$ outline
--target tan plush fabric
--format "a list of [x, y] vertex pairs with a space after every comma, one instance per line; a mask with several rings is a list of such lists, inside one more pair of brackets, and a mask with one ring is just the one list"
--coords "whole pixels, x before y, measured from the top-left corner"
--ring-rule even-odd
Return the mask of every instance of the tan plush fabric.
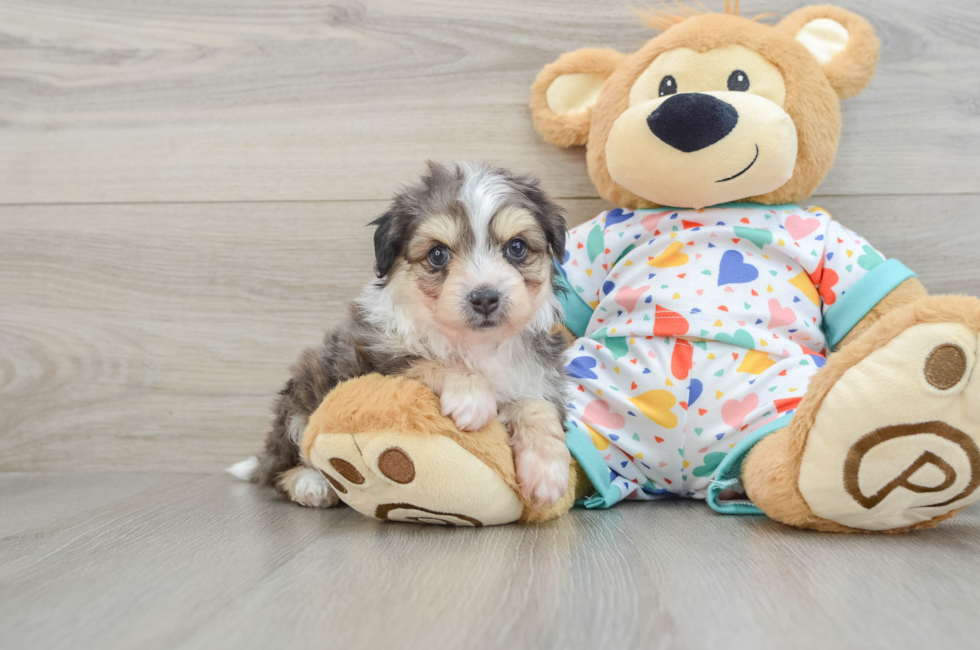
[[[841, 8], [830, 5], [803, 7], [773, 27], [738, 16], [738, 4], [726, 3], [724, 14], [678, 5], [643, 16], [650, 26], [664, 31], [631, 55], [597, 55], [602, 50], [582, 50], [566, 55], [544, 69], [531, 91], [535, 125], [548, 141], [561, 146], [586, 143], [589, 173], [600, 195], [620, 208], [701, 207], [733, 199], [768, 204], [801, 203], [811, 195], [833, 165], [841, 130], [840, 100], [856, 95], [870, 83], [879, 57], [879, 43], [868, 21]], [[954, 515], [960, 505], [980, 496], [980, 448], [976, 443], [980, 412], [980, 379], [964, 383], [973, 373], [980, 322], [980, 300], [964, 297], [931, 297], [914, 278], [894, 289], [850, 332], [813, 381], [790, 426], [763, 439], [744, 460], [742, 479], [750, 498], [772, 518], [796, 526], [826, 531], [865, 532], [870, 529], [892, 532], [929, 527]], [[560, 75], [602, 74], [607, 77], [590, 111], [567, 112], [559, 107], [588, 105], [594, 96], [595, 84], [563, 82], [555, 91], [569, 96], [552, 102], [561, 115], [547, 109], [548, 86]], [[764, 158], [751, 176], [718, 177], [736, 166], [753, 143]], [[732, 70], [744, 71], [757, 85], [740, 88], [722, 82]], [[685, 140], [677, 125], [696, 123], [699, 115], [708, 115], [705, 128]], [[717, 115], [734, 110], [739, 120], [710, 118], [709, 104]], [[934, 494], [957, 493], [946, 503], [933, 501]], [[673, 93], [690, 97], [669, 105]], [[781, 135], [781, 123], [788, 121], [791, 130]]]
[[828, 64], [823, 67], [823, 71], [840, 99], [845, 99], [855, 96], [866, 88], [873, 77], [879, 59], [880, 44], [871, 25], [862, 17], [839, 7], [831, 5], [808, 6], [792, 13], [775, 28], [779, 31], [794, 38], [807, 23], [822, 19], [830, 19], [843, 26], [847, 31], [849, 37], [846, 48]]
[[[582, 112], [562, 115], [556, 114], [548, 104], [548, 90], [554, 81], [563, 75], [580, 74], [591, 75], [607, 79], [626, 56], [614, 50], [608, 49], [587, 48], [564, 54], [556, 61], [545, 67], [538, 76], [532, 87], [530, 104], [535, 127], [549, 143], [563, 147], [586, 144], [588, 137], [592, 112], [591, 106]], [[574, 99], [568, 98], [568, 104], [576, 103]], [[582, 86], [568, 88], [583, 90]]]
[[[771, 518], [791, 525], [819, 530], [845, 532], [868, 532], [821, 518], [814, 514], [801, 493], [799, 486], [800, 468], [810, 431], [814, 426], [828, 394], [849, 370], [914, 326], [927, 323], [956, 323], [980, 334], [980, 302], [973, 297], [950, 296], [927, 297], [883, 315], [858, 338], [829, 358], [827, 364], [811, 383], [807, 393], [792, 421], [790, 426], [763, 439], [748, 455], [743, 464], [743, 480], [748, 496]], [[954, 515], [954, 511], [924, 522], [894, 529], [889, 532], [931, 527]], [[888, 394], [882, 394], [881, 400], [888, 399]]]
[[929, 296], [928, 292], [917, 278], [910, 278], [897, 287], [874, 307], [843, 339], [838, 346], [838, 349], [842, 349], [862, 336], [866, 331], [886, 314], [914, 303]]
[[[563, 147], [587, 142], [587, 159], [591, 177], [601, 196], [619, 207], [632, 208], [658, 207], [651, 198], [628, 190], [615, 180], [608, 167], [606, 146], [615, 121], [629, 109], [630, 92], [634, 84], [661, 54], [683, 47], [702, 52], [737, 44], [759, 53], [782, 73], [786, 88], [785, 109], [796, 126], [798, 154], [791, 178], [782, 186], [760, 195], [740, 197], [744, 200], [769, 204], [797, 203], [811, 195], [832, 166], [840, 135], [841, 120], [839, 98], [851, 96], [867, 85], [877, 61], [878, 43], [869, 24], [858, 16], [837, 7], [810, 7], [796, 11], [775, 27], [729, 14], [698, 14], [678, 22], [629, 57], [602, 50], [580, 50], [563, 56], [543, 70], [532, 88], [532, 111], [536, 128], [548, 141]], [[609, 75], [587, 121], [585, 112], [570, 116], [558, 116], [548, 109], [546, 99], [548, 85], [560, 74], [595, 73], [600, 70]], [[819, 18], [833, 19], [849, 30], [847, 46], [824, 68], [795, 36], [801, 27]]]
[[[441, 415], [439, 398], [423, 385], [404, 378], [372, 374], [342, 383], [331, 392], [311, 417], [302, 442], [302, 453], [329, 476], [344, 483], [348, 492], [339, 494], [342, 500], [370, 516], [380, 504], [399, 499], [442, 512], [449, 508], [454, 514], [469, 516], [484, 523], [488, 512], [497, 519], [491, 523], [525, 522], [533, 523], [557, 517], [568, 511], [574, 501], [575, 475], [573, 471], [568, 494], [552, 508], [538, 509], [523, 501], [518, 490], [512, 454], [506, 430], [496, 420], [477, 432], [460, 432], [450, 419]], [[364, 476], [378, 478], [371, 485], [346, 482], [330, 461], [335, 456], [352, 465]], [[401, 450], [414, 467], [411, 481], [403, 482], [409, 474], [405, 459], [391, 454], [382, 459], [386, 451], [393, 448]]]

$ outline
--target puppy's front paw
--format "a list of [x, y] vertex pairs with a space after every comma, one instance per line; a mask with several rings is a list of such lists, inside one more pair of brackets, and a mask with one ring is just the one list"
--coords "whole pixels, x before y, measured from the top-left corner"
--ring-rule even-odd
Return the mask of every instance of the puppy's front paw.
[[550, 440], [536, 446], [519, 450], [515, 449], [515, 464], [517, 478], [523, 497], [537, 507], [551, 507], [568, 492], [571, 456], [563, 441]]
[[442, 414], [452, 418], [459, 429], [465, 431], [475, 431], [480, 429], [486, 424], [497, 417], [497, 407], [495, 394], [491, 386], [481, 378], [474, 378], [466, 377], [448, 381], [441, 395], [441, 402]]
[[339, 498], [335, 491], [317, 470], [300, 466], [285, 472], [280, 480], [280, 484], [292, 501], [304, 506], [316, 508], [329, 508], [338, 504]]

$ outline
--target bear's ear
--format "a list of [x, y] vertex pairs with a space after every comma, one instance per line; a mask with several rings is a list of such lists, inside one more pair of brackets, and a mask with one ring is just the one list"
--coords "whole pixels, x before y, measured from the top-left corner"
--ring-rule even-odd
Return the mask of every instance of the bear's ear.
[[603, 84], [625, 57], [622, 53], [607, 49], [582, 49], [562, 55], [556, 62], [546, 65], [537, 78], [531, 88], [531, 108], [535, 128], [549, 143], [563, 147], [586, 144], [588, 137], [591, 119], [591, 110], [597, 99]]
[[836, 6], [823, 5], [805, 7], [792, 13], [777, 25], [776, 29], [796, 39], [814, 56], [826, 75], [839, 98], [844, 99], [857, 95], [868, 85], [874, 73], [879, 57], [879, 42], [870, 23], [862, 17]]

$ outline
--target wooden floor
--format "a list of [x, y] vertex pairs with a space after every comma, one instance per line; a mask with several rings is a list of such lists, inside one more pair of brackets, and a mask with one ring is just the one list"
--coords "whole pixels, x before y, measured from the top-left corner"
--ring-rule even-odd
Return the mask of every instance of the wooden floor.
[[[559, 150], [544, 144], [531, 127], [527, 89], [539, 69], [565, 51], [591, 45], [631, 51], [650, 37], [622, 0], [168, 0], [0, 0], [0, 649], [233, 647], [657, 647], [927, 647], [976, 645], [980, 588], [977, 508], [935, 531], [900, 537], [848, 538], [795, 532], [759, 519], [716, 517], [699, 504], [627, 506], [605, 513], [581, 512], [543, 527], [452, 531], [372, 523], [346, 510], [324, 513], [292, 507], [220, 473], [221, 468], [256, 451], [268, 425], [270, 402], [298, 351], [339, 320], [342, 306], [371, 275], [370, 231], [363, 226], [381, 212], [393, 191], [432, 160], [487, 159], [539, 176], [578, 223], [606, 208], [589, 183], [582, 150]], [[812, 200], [912, 268], [933, 292], [980, 293], [980, 4], [958, 0], [841, 0], [873, 21], [884, 45], [878, 74], [866, 93], [844, 103], [844, 134], [836, 166]], [[804, 0], [742, 0], [743, 13], [788, 13]]]
[[442, 648], [689, 648], [693, 649], [974, 648], [980, 631], [980, 562], [980, 511], [975, 509], [938, 529], [901, 537], [877, 536], [846, 537], [791, 530], [763, 518], [720, 517], [698, 503], [628, 504], [608, 512], [580, 511], [542, 526], [459, 529], [373, 522], [348, 509], [318, 512], [279, 502], [270, 493], [214, 475], [134, 474], [0, 474], [0, 617], [0, 646], [6, 649], [127, 650], [243, 648], [397, 648], [406, 650]]

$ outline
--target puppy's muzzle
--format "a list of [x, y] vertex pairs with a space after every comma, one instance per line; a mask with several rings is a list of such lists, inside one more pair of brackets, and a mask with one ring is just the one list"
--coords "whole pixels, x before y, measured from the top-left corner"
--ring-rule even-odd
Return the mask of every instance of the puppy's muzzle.
[[485, 316], [488, 316], [498, 309], [500, 301], [499, 293], [497, 290], [487, 287], [482, 287], [475, 290], [469, 294], [468, 299], [471, 306], [474, 311]]
[[671, 96], [647, 117], [647, 123], [650, 130], [654, 135], [668, 145], [685, 153], [691, 153], [703, 149], [724, 139], [735, 127], [738, 121], [738, 113], [734, 106], [710, 95], [699, 93], [689, 93]]

